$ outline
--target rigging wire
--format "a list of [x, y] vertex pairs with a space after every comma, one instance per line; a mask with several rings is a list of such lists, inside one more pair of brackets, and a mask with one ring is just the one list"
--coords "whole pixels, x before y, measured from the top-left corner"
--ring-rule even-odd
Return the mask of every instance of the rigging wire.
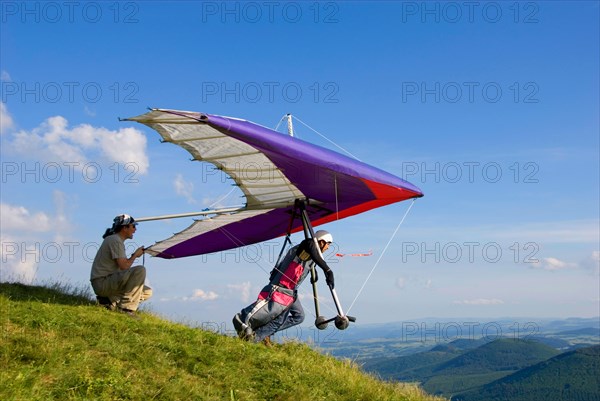
[[361, 161], [360, 159], [333, 141], [331, 140], [323, 134], [322, 134], [301, 120], [297, 117], [293, 115], [291, 117], [298, 121], [305, 126], [335, 146], [353, 158], [359, 161]]
[[398, 224], [392, 235], [388, 241], [379, 257], [375, 263], [369, 274], [358, 292], [349, 308], [348, 307], [347, 314], [351, 310], [356, 301], [361, 294], [363, 290], [370, 278], [376, 268], [396, 235], [399, 229], [415, 202], [414, 198], [412, 202], [406, 211], [404, 215]]
[[279, 121], [276, 126], [274, 130], [277, 131], [278, 131], [278, 129], [284, 119], [286, 119], [287, 115], [287, 114], [283, 116]]
[[231, 193], [237, 189], [238, 188], [234, 186], [229, 192], [208, 206], [209, 209], [215, 205], [228, 197]]

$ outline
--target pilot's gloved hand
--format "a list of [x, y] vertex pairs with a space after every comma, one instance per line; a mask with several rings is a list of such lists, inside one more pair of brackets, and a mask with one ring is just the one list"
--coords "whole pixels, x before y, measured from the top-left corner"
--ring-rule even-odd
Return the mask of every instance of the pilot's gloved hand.
[[326, 282], [328, 286], [332, 289], [334, 288], [334, 277], [333, 273], [331, 269], [325, 271], [326, 278]]

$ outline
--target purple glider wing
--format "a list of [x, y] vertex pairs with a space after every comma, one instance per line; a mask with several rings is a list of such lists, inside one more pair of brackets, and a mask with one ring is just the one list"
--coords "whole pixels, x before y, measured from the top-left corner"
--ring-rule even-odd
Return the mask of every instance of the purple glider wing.
[[[147, 113], [127, 120], [142, 123], [156, 130], [166, 142], [177, 144], [187, 150], [194, 159], [211, 163], [232, 177], [246, 197], [246, 206], [237, 211], [198, 220], [185, 230], [151, 246], [147, 251], [153, 255], [164, 258], [175, 258], [216, 252], [269, 240], [287, 234], [296, 199], [307, 202], [307, 211], [314, 226], [347, 217], [379, 207], [423, 195], [420, 189], [399, 177], [327, 149], [320, 147], [245, 120], [194, 112], [160, 109], [153, 109]], [[301, 220], [297, 219], [292, 222], [292, 231], [302, 230]]]

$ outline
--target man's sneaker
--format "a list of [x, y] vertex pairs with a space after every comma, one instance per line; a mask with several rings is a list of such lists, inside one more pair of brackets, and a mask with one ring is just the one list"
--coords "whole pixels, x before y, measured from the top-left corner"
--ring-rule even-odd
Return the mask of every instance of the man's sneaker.
[[255, 337], [255, 333], [254, 332], [250, 327], [246, 327], [241, 337], [243, 340], [250, 341], [254, 341]]
[[128, 309], [118, 307], [118, 311], [121, 313], [125, 314], [134, 319], [139, 320], [140, 320], [139, 314], [138, 316], [135, 312], [135, 311]]
[[108, 297], [98, 296], [97, 297], [97, 301], [99, 305], [107, 309], [112, 311], [115, 310], [115, 304], [112, 303]]
[[249, 326], [242, 322], [240, 314], [239, 313], [234, 316], [233, 320], [233, 324], [236, 331], [240, 339], [249, 341], [253, 339], [254, 337], [254, 332]]

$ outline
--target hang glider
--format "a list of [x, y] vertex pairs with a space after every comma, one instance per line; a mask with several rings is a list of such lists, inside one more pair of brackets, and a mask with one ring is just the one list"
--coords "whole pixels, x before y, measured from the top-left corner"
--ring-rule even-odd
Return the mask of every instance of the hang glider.
[[335, 152], [242, 119], [194, 112], [152, 108], [148, 113], [125, 120], [144, 124], [157, 131], [165, 142], [173, 143], [187, 150], [195, 160], [211, 163], [229, 175], [245, 195], [246, 204], [238, 208], [187, 214], [211, 216], [196, 221], [188, 228], [146, 249], [149, 254], [162, 258], [177, 258], [216, 252], [261, 242], [303, 229], [302, 221], [292, 219], [298, 200], [304, 203], [313, 227], [393, 203], [424, 196], [419, 188], [400, 178], [374, 167]]

